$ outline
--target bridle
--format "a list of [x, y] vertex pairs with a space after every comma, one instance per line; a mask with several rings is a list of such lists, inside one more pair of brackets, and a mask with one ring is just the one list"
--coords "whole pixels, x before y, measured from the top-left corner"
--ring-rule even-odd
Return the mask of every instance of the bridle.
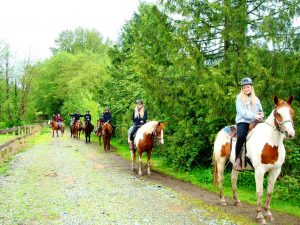
[[263, 122], [274, 128], [274, 130], [279, 132], [283, 134], [286, 132], [283, 130], [282, 129], [283, 125], [290, 122], [294, 128], [294, 124], [292, 120], [286, 120], [281, 122], [277, 119], [276, 114], [276, 108], [275, 106], [273, 115], [274, 117], [274, 121], [275, 127], [267, 122], [265, 121]]

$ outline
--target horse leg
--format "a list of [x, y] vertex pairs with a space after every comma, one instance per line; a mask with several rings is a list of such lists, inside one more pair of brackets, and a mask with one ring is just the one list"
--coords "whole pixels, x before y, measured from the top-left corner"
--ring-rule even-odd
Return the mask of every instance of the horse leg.
[[108, 137], [108, 151], [110, 151], [110, 139]]
[[57, 138], [58, 136], [58, 130], [56, 130]]
[[134, 149], [130, 149], [131, 159], [131, 170], [134, 171], [135, 170], [134, 166], [136, 159], [136, 153]]
[[151, 152], [151, 150], [148, 150], [147, 153], [147, 174], [150, 175], [151, 174], [150, 167]]
[[265, 216], [267, 220], [274, 221], [274, 218], [270, 210], [270, 205], [272, 194], [274, 187], [276, 181], [281, 171], [281, 167], [280, 169], [274, 169], [270, 171], [269, 170], [269, 175], [267, 191], [267, 195], [265, 207], [266, 213], [265, 211]]
[[52, 136], [54, 139], [54, 129], [52, 130], [53, 132]]
[[237, 188], [237, 183], [239, 171], [232, 169], [231, 176], [231, 182], [233, 195], [234, 203], [235, 206], [239, 206], [241, 205], [240, 201], [238, 197]]
[[214, 160], [214, 180], [216, 176], [216, 180], [213, 182], [218, 182], [214, 185], [218, 184], [219, 190], [220, 203], [225, 206], [226, 206], [226, 201], [224, 195], [223, 181], [224, 179], [224, 171], [226, 160], [226, 158], [225, 157], [218, 160]]
[[142, 176], [141, 163], [142, 165], [142, 152], [139, 148], [138, 150], [139, 160], [139, 164], [138, 162], [139, 166], [138, 175], [141, 176]]
[[255, 171], [255, 178], [256, 186], [257, 204], [257, 208], [256, 206], [257, 214], [257, 218], [256, 218], [260, 224], [266, 224], [266, 221], [262, 212], [261, 204], [263, 192], [263, 185], [264, 173], [266, 172], [259, 168], [256, 168]]

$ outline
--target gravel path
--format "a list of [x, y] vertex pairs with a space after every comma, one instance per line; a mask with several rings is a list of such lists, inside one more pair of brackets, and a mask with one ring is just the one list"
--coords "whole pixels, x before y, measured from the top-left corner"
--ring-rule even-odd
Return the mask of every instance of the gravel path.
[[122, 159], [114, 153], [105, 153], [95, 144], [86, 144], [82, 141], [71, 139], [68, 135], [57, 138], [52, 138], [47, 134], [44, 141], [37, 144], [16, 156], [11, 163], [11, 169], [6, 176], [0, 175], [0, 224], [17, 224], [21, 225], [48, 224], [128, 224], [132, 225], [151, 224], [157, 225], [196, 224], [253, 224], [252, 222], [247, 223], [245, 219], [230, 215], [217, 208], [205, 204], [198, 199], [192, 198], [180, 192], [142, 177], [140, 178], [130, 171], [130, 162], [120, 163]]

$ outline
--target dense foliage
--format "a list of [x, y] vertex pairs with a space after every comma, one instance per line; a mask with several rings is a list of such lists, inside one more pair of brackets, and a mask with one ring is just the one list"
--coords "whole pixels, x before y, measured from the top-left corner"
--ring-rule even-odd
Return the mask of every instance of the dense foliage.
[[[39, 114], [50, 116], [54, 113], [61, 112], [66, 119], [67, 113], [79, 110], [82, 114], [87, 108], [91, 111], [93, 118], [97, 118], [106, 105], [111, 107], [116, 128], [116, 135], [119, 140], [125, 142], [128, 127], [132, 124], [131, 115], [136, 98], [142, 98], [148, 111], [149, 120], [155, 119], [167, 122], [165, 144], [154, 153], [165, 159], [167, 164], [179, 169], [188, 170], [198, 167], [210, 167], [213, 140], [217, 131], [226, 125], [234, 123], [235, 113], [235, 99], [240, 89], [239, 82], [242, 77], [249, 76], [253, 79], [256, 94], [261, 100], [266, 116], [273, 110], [273, 95], [286, 99], [293, 94], [295, 98], [293, 105], [295, 112], [294, 121], [297, 135], [299, 134], [300, 84], [299, 76], [300, 68], [299, 52], [300, 40], [299, 27], [293, 27], [293, 19], [299, 15], [299, 0], [281, 1], [264, 1], [226, 0], [220, 1], [164, 0], [158, 5], [141, 3], [138, 11], [124, 26], [118, 42], [113, 45], [104, 41], [98, 31], [79, 28], [74, 31], [63, 31], [56, 41], [56, 46], [52, 48], [53, 56], [45, 61], [34, 64], [25, 64], [23, 76], [17, 79], [9, 79], [12, 72], [7, 47], [1, 48], [1, 76], [8, 79], [0, 79], [0, 100], [5, 103], [0, 106], [1, 127], [8, 126], [26, 121], [30, 122], [35, 120]], [[297, 136], [294, 140], [286, 141], [287, 155], [282, 174], [282, 181], [289, 184], [293, 193], [299, 192], [300, 171], [298, 167], [300, 160], [300, 140]]]

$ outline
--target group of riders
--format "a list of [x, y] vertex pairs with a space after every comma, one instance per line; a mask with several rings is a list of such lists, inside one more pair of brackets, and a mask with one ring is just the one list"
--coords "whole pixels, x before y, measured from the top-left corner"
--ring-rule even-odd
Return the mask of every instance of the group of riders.
[[[241, 170], [241, 158], [240, 154], [243, 146], [246, 140], [246, 137], [249, 130], [249, 126], [252, 122], [259, 121], [259, 122], [263, 120], [264, 115], [260, 101], [256, 95], [254, 89], [252, 79], [248, 77], [244, 77], [240, 83], [241, 87], [241, 91], [236, 97], [236, 119], [237, 131], [236, 156], [236, 161], [234, 167], [237, 170]], [[137, 99], [135, 107], [132, 114], [132, 118], [134, 126], [130, 134], [130, 142], [132, 142], [134, 138], [134, 135], [137, 131], [139, 127], [146, 123], [147, 119], [147, 112], [141, 99]], [[73, 114], [68, 114], [73, 118], [72, 122], [69, 126], [73, 126], [75, 121], [79, 120], [81, 116], [85, 118], [83, 119], [89, 123], [91, 123], [92, 118], [88, 110], [87, 110], [85, 115], [81, 115], [78, 111]], [[107, 122], [111, 123], [112, 117], [109, 107], [106, 107], [99, 120], [104, 123]], [[59, 113], [56, 117], [54, 114], [55, 120], [60, 125], [62, 121], [62, 117]], [[112, 125], [112, 126], [114, 130], [114, 126]]]
[[[132, 118], [134, 125], [132, 131], [130, 135], [130, 141], [133, 141], [134, 136], [139, 127], [146, 123], [147, 119], [147, 112], [141, 99], [137, 99], [135, 108], [134, 109], [132, 114]], [[71, 117], [70, 128], [74, 127], [75, 122], [79, 120], [80, 122], [80, 118], [83, 117], [84, 119], [84, 123], [87, 124], [91, 124], [92, 118], [91, 114], [90, 114], [89, 110], [86, 110], [86, 114], [80, 114], [78, 110], [76, 112], [72, 114], [67, 114]], [[106, 107], [104, 111], [101, 115], [99, 119], [100, 124], [103, 124], [107, 122], [111, 124], [114, 134], [115, 127], [112, 123], [112, 115], [109, 107]], [[57, 115], [53, 114], [53, 120], [57, 122], [58, 126], [61, 127], [61, 124], [63, 120], [62, 116], [58, 113]]]

